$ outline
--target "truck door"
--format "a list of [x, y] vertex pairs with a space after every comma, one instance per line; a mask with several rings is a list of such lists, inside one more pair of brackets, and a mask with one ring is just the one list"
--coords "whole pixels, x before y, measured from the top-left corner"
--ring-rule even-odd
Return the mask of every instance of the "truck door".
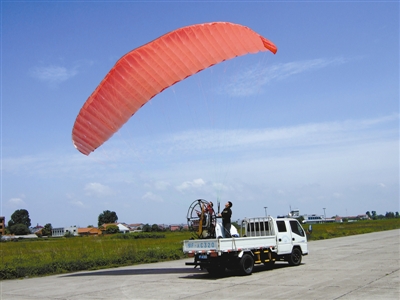
[[292, 234], [292, 243], [298, 245], [300, 245], [302, 250], [303, 254], [308, 252], [307, 246], [307, 242], [306, 235], [302, 227], [298, 221], [296, 220], [289, 220]]
[[284, 254], [291, 253], [292, 249], [292, 239], [290, 227], [286, 226], [290, 224], [286, 224], [285, 220], [276, 220], [278, 232], [277, 235], [278, 255]]

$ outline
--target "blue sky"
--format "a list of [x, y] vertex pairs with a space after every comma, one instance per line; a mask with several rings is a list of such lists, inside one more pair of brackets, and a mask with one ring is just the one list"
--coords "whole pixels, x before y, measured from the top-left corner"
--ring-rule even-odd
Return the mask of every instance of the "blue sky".
[[[28, 209], [33, 224], [60, 226], [78, 226], [97, 225], [98, 215], [104, 210], [114, 210], [122, 223], [185, 223], [187, 210], [192, 201], [201, 198], [213, 201], [233, 201], [233, 219], [263, 215], [265, 210], [273, 216], [287, 213], [290, 207], [300, 209], [301, 213], [322, 214], [325, 207], [327, 216], [361, 214], [375, 209], [379, 214], [399, 210], [399, 5], [398, 1], [270, 2], [193, 2], [137, 2], [1, 1], [1, 214], [8, 220], [16, 209]], [[88, 97], [120, 57], [133, 49], [170, 31], [188, 25], [215, 21], [227, 21], [247, 26], [277, 44], [278, 54], [262, 53], [237, 58], [206, 70], [160, 93], [134, 115], [124, 127], [90, 156], [81, 155], [72, 145], [71, 132], [77, 114]]]

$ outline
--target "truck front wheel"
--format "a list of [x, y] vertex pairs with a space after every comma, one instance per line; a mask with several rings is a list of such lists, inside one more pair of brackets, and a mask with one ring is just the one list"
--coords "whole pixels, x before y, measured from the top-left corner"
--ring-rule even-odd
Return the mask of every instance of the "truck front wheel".
[[293, 266], [297, 266], [301, 264], [302, 258], [302, 254], [300, 249], [298, 248], [293, 248], [292, 253], [289, 255], [288, 260], [289, 265]]
[[252, 256], [248, 254], [244, 254], [241, 259], [239, 265], [240, 269], [240, 273], [243, 275], [248, 275], [252, 274], [253, 269], [254, 265], [254, 260]]

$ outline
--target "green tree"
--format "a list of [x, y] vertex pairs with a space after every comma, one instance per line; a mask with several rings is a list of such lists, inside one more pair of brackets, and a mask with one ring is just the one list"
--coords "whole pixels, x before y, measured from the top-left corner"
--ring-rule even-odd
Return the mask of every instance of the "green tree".
[[64, 234], [64, 237], [69, 238], [74, 237], [74, 234], [72, 232], [68, 231]]
[[30, 233], [29, 228], [24, 224], [16, 224], [9, 227], [11, 233], [17, 235], [25, 235]]
[[144, 226], [143, 224], [142, 231], [145, 232], [150, 232], [152, 228], [149, 224], [145, 224]]
[[151, 231], [153, 232], [157, 232], [161, 230], [160, 229], [158, 225], [157, 224], [153, 224], [151, 227]]
[[106, 210], [98, 216], [98, 224], [99, 228], [102, 224], [112, 223], [116, 223], [118, 219], [118, 218], [117, 214], [113, 211]]
[[119, 229], [117, 225], [109, 225], [108, 227], [107, 225], [106, 232], [108, 234], [112, 234], [119, 233]]
[[42, 236], [52, 236], [52, 225], [49, 223], [47, 223], [44, 227], [41, 232], [42, 232]]
[[17, 210], [12, 214], [10, 219], [8, 223], [8, 227], [10, 228], [15, 225], [18, 224], [22, 224], [26, 226], [28, 229], [31, 225], [31, 220], [29, 217], [29, 212], [25, 209], [20, 209], [18, 210]]

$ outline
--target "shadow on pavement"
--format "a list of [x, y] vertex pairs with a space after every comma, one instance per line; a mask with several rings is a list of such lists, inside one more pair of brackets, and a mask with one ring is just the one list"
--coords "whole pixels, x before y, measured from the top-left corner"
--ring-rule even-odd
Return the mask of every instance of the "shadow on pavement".
[[[190, 273], [192, 273], [189, 275], [180, 277], [180, 278], [187, 279], [201, 279], [214, 280], [224, 278], [235, 277], [246, 276], [248, 275], [243, 275], [239, 272], [236, 270], [226, 270], [222, 276], [216, 277], [209, 275], [207, 271], [203, 271], [198, 269], [199, 268], [195, 269], [192, 268]], [[279, 269], [290, 268], [291, 266], [285, 262], [283, 263], [278, 262], [272, 267], [274, 268], [269, 268], [263, 265], [255, 265], [253, 270], [253, 274], [264, 272], [273, 272], [274, 269], [277, 270]]]
[[[136, 275], [179, 274], [183, 274], [180, 278], [189, 279], [204, 279], [215, 280], [219, 278], [211, 276], [210, 276], [206, 270], [200, 270], [199, 268], [187, 267], [183, 267], [181, 268], [152, 268], [146, 269], [142, 268], [122, 269], [102, 270], [96, 271], [86, 271], [71, 274], [63, 275], [59, 277], [74, 277], [97, 276], [123, 276]], [[271, 270], [263, 266], [258, 265], [254, 266], [253, 273], [274, 271], [272, 269], [277, 269], [291, 267], [287, 264], [281, 264], [277, 263]], [[223, 278], [235, 276], [242, 276], [236, 271], [227, 270], [220, 278]]]
[[178, 274], [198, 272], [199, 270], [195, 270], [192, 268], [160, 268], [138, 269], [118, 269], [98, 271], [92, 271], [82, 272], [64, 275], [59, 276], [62, 277], [69, 277], [92, 276], [118, 276], [123, 275], [121, 276], [132, 275], [145, 275], [150, 274], [148, 275], [161, 274]]

